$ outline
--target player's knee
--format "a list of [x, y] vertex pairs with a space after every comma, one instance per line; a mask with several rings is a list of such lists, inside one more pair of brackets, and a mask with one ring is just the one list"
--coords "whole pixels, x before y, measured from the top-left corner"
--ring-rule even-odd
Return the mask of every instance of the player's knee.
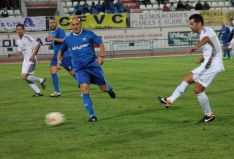
[[51, 74], [56, 74], [58, 72], [56, 71], [50, 71]]
[[56, 74], [57, 72], [57, 68], [56, 67], [52, 67], [50, 70], [51, 75], [52, 74]]
[[194, 92], [195, 92], [196, 95], [202, 93], [203, 91], [203, 89], [199, 88], [195, 88]]
[[194, 92], [196, 95], [200, 93], [200, 91], [196, 89], [195, 88]]
[[80, 88], [81, 93], [84, 94], [89, 93], [89, 86], [87, 85], [81, 85]]
[[27, 75], [21, 75], [21, 79], [23, 80], [27, 80]]

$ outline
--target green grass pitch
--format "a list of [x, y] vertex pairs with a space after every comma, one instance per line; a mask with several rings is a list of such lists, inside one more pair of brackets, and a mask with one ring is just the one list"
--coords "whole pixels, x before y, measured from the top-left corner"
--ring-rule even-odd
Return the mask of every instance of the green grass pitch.
[[[183, 97], [177, 100], [172, 109], [166, 109], [155, 100], [158, 95], [165, 96], [170, 95], [175, 88], [189, 71], [198, 66], [195, 62], [198, 56], [187, 56], [183, 57], [165, 57], [130, 59], [118, 59], [105, 61], [103, 68], [107, 79], [112, 85], [117, 95], [117, 99], [112, 99], [105, 93], [100, 92], [97, 86], [91, 85], [91, 96], [98, 119], [97, 123], [91, 124], [87, 122], [88, 118], [88, 114], [83, 106], [79, 90], [74, 79], [63, 70], [59, 71], [60, 84], [62, 92], [62, 96], [58, 98], [50, 98], [49, 94], [53, 92], [48, 62], [39, 63], [37, 68], [36, 75], [47, 78], [47, 89], [43, 92], [45, 96], [36, 98], [30, 97], [34, 94], [25, 81], [20, 80], [21, 64], [0, 64], [0, 70], [1, 74], [0, 83], [0, 159], [131, 159], [232, 159], [234, 155], [234, 79], [234, 64], [233, 60], [228, 60], [224, 61], [226, 71], [219, 74], [215, 80], [206, 91], [208, 96], [213, 110], [216, 114], [216, 119], [213, 123], [205, 124], [197, 124], [197, 122], [203, 115], [202, 110], [198, 103], [197, 99], [193, 92], [194, 84], [189, 88]], [[55, 127], [50, 127], [45, 124], [44, 119], [46, 114], [54, 111], [62, 112], [66, 117], [66, 121], [63, 125]]]

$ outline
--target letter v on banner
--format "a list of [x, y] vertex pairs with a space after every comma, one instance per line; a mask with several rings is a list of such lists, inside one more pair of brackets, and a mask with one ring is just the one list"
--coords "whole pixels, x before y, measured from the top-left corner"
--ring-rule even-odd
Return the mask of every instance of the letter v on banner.
[[100, 15], [100, 19], [99, 20], [98, 15], [93, 15], [94, 18], [97, 23], [98, 24], [102, 24], [105, 17], [105, 15]]

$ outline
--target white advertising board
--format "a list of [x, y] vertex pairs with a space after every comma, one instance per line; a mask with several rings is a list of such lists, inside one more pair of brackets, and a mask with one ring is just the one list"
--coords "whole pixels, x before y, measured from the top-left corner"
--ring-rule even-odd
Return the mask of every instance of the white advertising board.
[[0, 18], [0, 32], [10, 32], [15, 31], [15, 26], [20, 23], [25, 25], [26, 30], [37, 31], [42, 30], [46, 30], [46, 21], [45, 17], [41, 16], [37, 16], [39, 17], [18, 17], [4, 18]]
[[200, 13], [197, 11], [178, 11], [176, 12], [164, 12], [146, 13], [134, 13], [130, 14], [130, 27], [137, 28], [158, 27], [167, 26], [183, 26], [187, 25], [189, 16], [196, 13]]

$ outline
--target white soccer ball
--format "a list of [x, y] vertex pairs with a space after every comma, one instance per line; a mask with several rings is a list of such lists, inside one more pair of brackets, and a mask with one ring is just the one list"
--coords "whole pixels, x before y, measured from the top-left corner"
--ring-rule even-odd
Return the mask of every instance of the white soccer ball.
[[45, 118], [45, 123], [50, 126], [55, 126], [63, 124], [65, 120], [64, 114], [63, 114], [59, 112], [50, 112], [52, 113], [48, 113]]

